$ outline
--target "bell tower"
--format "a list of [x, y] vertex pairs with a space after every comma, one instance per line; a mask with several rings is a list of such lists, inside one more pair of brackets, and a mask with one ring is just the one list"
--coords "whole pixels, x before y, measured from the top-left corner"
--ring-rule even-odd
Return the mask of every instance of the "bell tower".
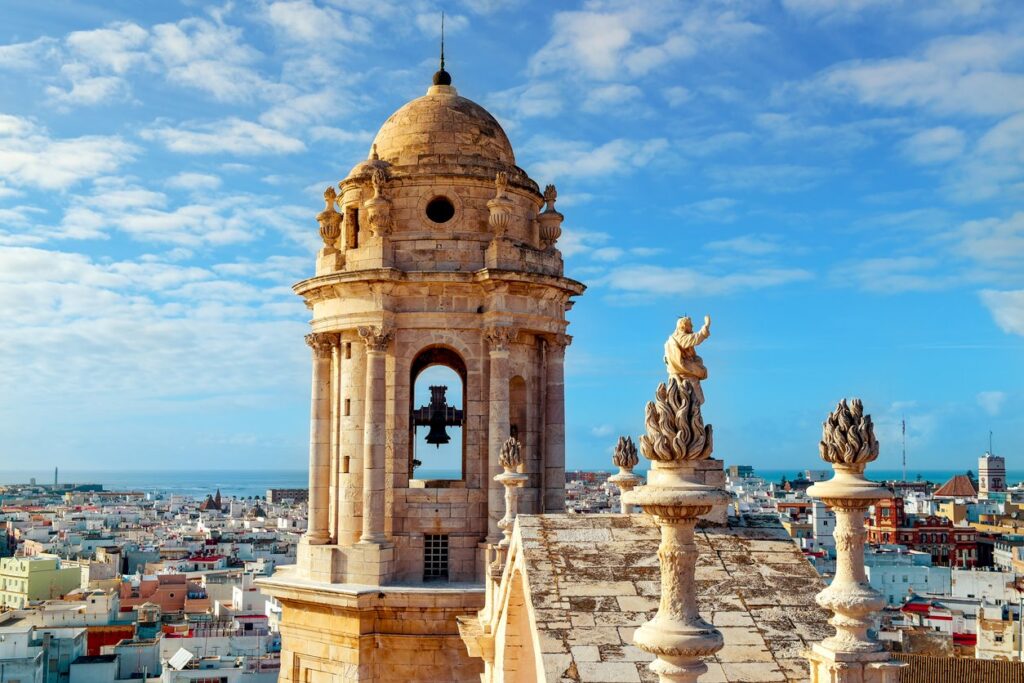
[[[513, 434], [522, 444], [524, 483], [519, 510], [527, 514], [564, 511], [564, 355], [568, 342], [566, 313], [585, 286], [563, 276], [563, 260], [556, 246], [562, 222], [553, 185], [543, 190], [516, 164], [511, 144], [498, 122], [479, 105], [458, 95], [442, 65], [426, 95], [404, 105], [382, 124], [367, 157], [324, 194], [325, 207], [317, 217], [323, 244], [317, 255], [315, 275], [293, 287], [311, 310], [312, 389], [308, 529], [300, 545], [297, 564], [260, 583], [284, 605], [282, 681], [479, 680], [479, 661], [468, 658], [454, 618], [482, 608], [486, 547], [502, 538], [497, 524], [504, 514], [504, 488], [493, 478], [503, 471], [498, 459], [502, 444]], [[444, 445], [462, 466], [439, 476], [429, 459]], [[419, 393], [419, 381], [440, 365], [452, 380]]]

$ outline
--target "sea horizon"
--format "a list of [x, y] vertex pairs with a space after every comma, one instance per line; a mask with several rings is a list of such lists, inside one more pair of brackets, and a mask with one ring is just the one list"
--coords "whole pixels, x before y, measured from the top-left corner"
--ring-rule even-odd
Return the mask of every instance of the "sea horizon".
[[[183, 495], [195, 498], [201, 498], [218, 490], [226, 497], [263, 497], [270, 488], [306, 488], [308, 484], [308, 471], [304, 469], [271, 469], [253, 470], [188, 468], [190, 469], [145, 469], [133, 470], [67, 469], [58, 471], [58, 483], [98, 484], [111, 491], [130, 490], [163, 495]], [[53, 482], [53, 470], [28, 469], [24, 470], [0, 469], [0, 485], [25, 485], [35, 478], [37, 485], [47, 485]], [[966, 469], [907, 469], [907, 479], [913, 481], [919, 478], [939, 485], [955, 475], [966, 473]], [[754, 474], [770, 481], [780, 481], [784, 475], [789, 481], [805, 470], [825, 470], [826, 466], [754, 469]], [[902, 479], [902, 471], [890, 469], [868, 470], [868, 476], [877, 481]], [[430, 479], [459, 478], [455, 471], [422, 469], [418, 473], [419, 478]], [[1007, 470], [1007, 483], [1013, 484], [1024, 480], [1024, 470]], [[611, 472], [613, 467], [595, 468], [567, 468], [566, 472]]]

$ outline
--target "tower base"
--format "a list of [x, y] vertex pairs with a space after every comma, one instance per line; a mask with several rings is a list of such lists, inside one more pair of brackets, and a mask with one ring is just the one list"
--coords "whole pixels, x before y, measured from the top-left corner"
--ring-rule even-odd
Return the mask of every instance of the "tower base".
[[280, 683], [333, 683], [401, 681], [405, 683], [478, 682], [483, 671], [482, 660], [470, 658], [459, 634], [456, 617], [476, 613], [484, 606], [484, 587], [478, 584], [431, 584], [374, 586], [317, 582], [298, 576], [294, 567], [284, 567], [272, 577], [260, 579], [256, 582], [263, 592], [276, 598], [283, 607], [281, 622], [282, 643]]

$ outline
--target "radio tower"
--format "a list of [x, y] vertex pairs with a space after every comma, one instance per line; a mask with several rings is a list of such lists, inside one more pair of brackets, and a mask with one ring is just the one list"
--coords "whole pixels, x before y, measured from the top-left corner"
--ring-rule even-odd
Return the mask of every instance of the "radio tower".
[[902, 439], [902, 456], [903, 478], [904, 483], [907, 481], [906, 458], [906, 425], [905, 418], [901, 421]]

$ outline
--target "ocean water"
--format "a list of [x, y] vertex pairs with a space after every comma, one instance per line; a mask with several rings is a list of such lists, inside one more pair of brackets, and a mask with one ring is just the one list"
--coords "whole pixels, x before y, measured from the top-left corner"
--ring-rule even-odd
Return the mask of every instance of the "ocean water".
[[[248, 497], [252, 496], [263, 497], [269, 488], [304, 488], [309, 484], [306, 470], [183, 470], [106, 471], [100, 470], [61, 470], [58, 477], [61, 483], [102, 484], [106, 490], [129, 490], [168, 495], [174, 494], [200, 498], [219, 489], [223, 496]], [[53, 470], [0, 470], [0, 484], [28, 484], [33, 477], [39, 485], [53, 483]], [[908, 470], [907, 475], [912, 482], [920, 475], [922, 479], [941, 484], [957, 474], [963, 474], [965, 470]], [[783, 476], [792, 481], [801, 470], [797, 468], [785, 469], [755, 469], [755, 474], [769, 481], [779, 482]], [[422, 468], [417, 470], [417, 477], [423, 479], [439, 479], [458, 478], [458, 471]], [[903, 478], [900, 470], [873, 470], [869, 467], [866, 475], [877, 481]], [[1007, 481], [1011, 484], [1024, 481], [1024, 470], [1007, 470]]]
[[[127, 490], [168, 495], [173, 494], [201, 498], [220, 489], [222, 496], [237, 497], [265, 496], [269, 488], [305, 488], [308, 484], [308, 474], [306, 470], [155, 470], [123, 471], [83, 470], [59, 470], [59, 483], [92, 484], [102, 484], [105, 490]], [[0, 470], [0, 484], [28, 484], [34, 477], [37, 484], [52, 484], [54, 475], [53, 470]], [[458, 472], [449, 470], [433, 470], [420, 468], [417, 472], [417, 477], [439, 479], [458, 478]]]
[[[199, 498], [215, 492], [219, 488], [223, 496], [247, 497], [254, 496], [263, 497], [269, 488], [305, 488], [308, 484], [308, 473], [304, 470], [199, 470], [182, 469], [174, 470], [107, 471], [99, 470], [60, 470], [59, 483], [92, 484], [102, 484], [105, 490], [127, 490], [155, 493], [184, 495]], [[53, 484], [54, 471], [25, 471], [1, 470], [0, 475], [0, 484], [28, 484], [33, 477], [38, 484]]]

